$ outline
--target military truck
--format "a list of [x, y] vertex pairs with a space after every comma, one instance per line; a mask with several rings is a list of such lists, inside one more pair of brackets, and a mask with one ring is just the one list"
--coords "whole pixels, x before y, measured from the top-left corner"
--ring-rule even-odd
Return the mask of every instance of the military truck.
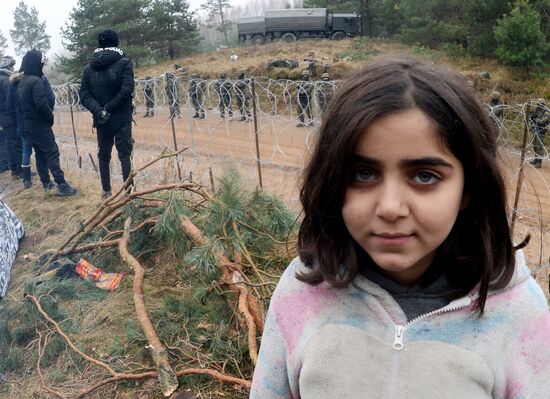
[[356, 13], [339, 14], [328, 12], [327, 8], [302, 8], [298, 9], [266, 10], [264, 16], [239, 18], [237, 24], [239, 42], [251, 41], [255, 44], [262, 44], [267, 41], [280, 40], [287, 42], [292, 42], [298, 39], [309, 38], [329, 38], [333, 40], [340, 40], [361, 34], [361, 23], [360, 18]]

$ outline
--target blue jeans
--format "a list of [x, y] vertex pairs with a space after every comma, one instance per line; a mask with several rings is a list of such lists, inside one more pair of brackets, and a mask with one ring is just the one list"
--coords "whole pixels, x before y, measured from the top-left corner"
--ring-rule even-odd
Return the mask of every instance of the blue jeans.
[[27, 167], [31, 165], [32, 145], [30, 141], [26, 135], [22, 134], [21, 133], [22, 147], [22, 167]]

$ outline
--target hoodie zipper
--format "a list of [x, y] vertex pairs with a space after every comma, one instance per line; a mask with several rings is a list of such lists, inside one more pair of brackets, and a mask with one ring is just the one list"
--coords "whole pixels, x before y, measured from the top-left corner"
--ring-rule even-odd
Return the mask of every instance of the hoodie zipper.
[[472, 303], [472, 299], [468, 296], [466, 296], [453, 301], [444, 307], [418, 316], [404, 324], [397, 323], [384, 307], [383, 307], [381, 303], [377, 301], [384, 312], [385, 312], [395, 325], [394, 339], [392, 347], [396, 350], [402, 350], [404, 346], [404, 338], [405, 332], [408, 327], [414, 323], [418, 321], [437, 314], [441, 314], [450, 312], [467, 307]]

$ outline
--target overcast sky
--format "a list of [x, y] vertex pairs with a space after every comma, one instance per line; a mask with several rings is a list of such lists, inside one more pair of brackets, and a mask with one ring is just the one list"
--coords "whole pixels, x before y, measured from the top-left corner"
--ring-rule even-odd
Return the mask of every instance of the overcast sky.
[[[62, 50], [62, 41], [60, 29], [65, 26], [66, 21], [72, 8], [77, 4], [77, 0], [57, 0], [53, 1], [39, 0], [24, 0], [29, 7], [35, 7], [38, 11], [40, 21], [46, 21], [46, 33], [51, 36], [51, 49], [48, 53], [49, 58], [53, 60], [53, 54], [58, 53]], [[10, 47], [7, 53], [15, 56], [12, 45], [9, 30], [13, 28], [13, 13], [20, 0], [0, 0], [2, 7], [0, 14], [0, 29], [3, 35], [7, 40]], [[191, 9], [198, 9], [200, 5], [205, 0], [190, 0]], [[230, 2], [234, 4], [240, 2], [235, 0]], [[18, 59], [22, 57], [15, 57]]]

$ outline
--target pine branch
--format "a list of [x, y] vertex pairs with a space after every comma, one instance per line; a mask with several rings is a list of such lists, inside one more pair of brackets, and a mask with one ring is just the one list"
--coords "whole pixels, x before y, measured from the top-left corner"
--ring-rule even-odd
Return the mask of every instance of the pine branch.
[[[263, 330], [263, 318], [260, 304], [257, 298], [250, 294], [248, 287], [243, 283], [246, 279], [244, 274], [239, 265], [230, 261], [229, 258], [218, 250], [214, 253], [222, 278], [222, 283], [228, 285], [231, 291], [238, 296], [238, 309], [246, 324], [248, 335], [248, 340], [249, 354], [253, 364], [256, 364], [258, 351], [257, 347], [256, 336], [257, 332]], [[198, 245], [206, 245], [207, 241], [201, 230], [186, 216], [181, 216], [180, 220], [183, 231]]]

